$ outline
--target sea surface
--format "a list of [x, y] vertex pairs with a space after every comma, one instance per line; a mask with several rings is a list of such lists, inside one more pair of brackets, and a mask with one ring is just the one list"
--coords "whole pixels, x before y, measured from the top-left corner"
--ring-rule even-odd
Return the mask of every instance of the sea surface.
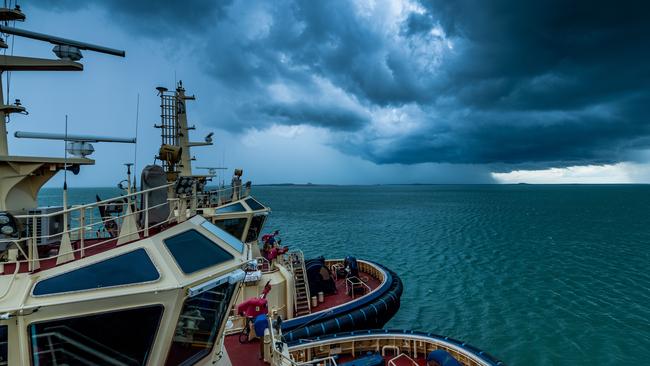
[[[266, 230], [280, 229], [284, 244], [303, 250], [307, 256], [341, 257], [351, 255], [380, 262], [397, 272], [405, 286], [401, 308], [387, 327], [413, 329], [446, 335], [463, 340], [489, 352], [511, 365], [650, 365], [650, 185], [424, 185], [417, 186], [254, 186], [253, 195], [273, 209]], [[76, 200], [93, 201], [96, 191], [104, 198], [118, 192], [111, 189], [72, 189], [70, 194]], [[60, 191], [46, 188], [41, 195], [42, 204], [60, 203]]]

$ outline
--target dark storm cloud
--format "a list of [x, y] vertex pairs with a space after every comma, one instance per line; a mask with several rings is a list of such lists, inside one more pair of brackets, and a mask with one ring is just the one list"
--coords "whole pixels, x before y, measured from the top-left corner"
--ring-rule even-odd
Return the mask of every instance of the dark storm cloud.
[[139, 0], [40, 0], [20, 5], [24, 6], [34, 6], [61, 11], [66, 11], [92, 8], [100, 6], [108, 10], [108, 16], [113, 19], [115, 23], [130, 30], [134, 30], [141, 34], [157, 37], [170, 38], [181, 36], [190, 33], [198, 33], [210, 26], [216, 20], [225, 16], [225, 10], [232, 1], [226, 0], [193, 0], [188, 2], [173, 0], [157, 0], [153, 1]]
[[[342, 1], [286, 1], [270, 2], [236, 1], [159, 2], [137, 1], [97, 2], [87, 6], [103, 7], [135, 33], [156, 37], [191, 37], [203, 51], [195, 57], [221, 90], [226, 90], [226, 105], [232, 105], [226, 127], [233, 130], [277, 124], [309, 124], [330, 129], [337, 135], [334, 146], [379, 163], [410, 163], [432, 162], [489, 164], [500, 169], [613, 163], [630, 159], [635, 151], [650, 148], [650, 95], [646, 87], [650, 81], [650, 6], [638, 1], [475, 1], [471, 0], [373, 3]], [[68, 1], [56, 6], [73, 6], [80, 3]]]
[[334, 105], [329, 113], [323, 113], [323, 108], [319, 105], [311, 105], [304, 103], [297, 105], [284, 105], [276, 104], [265, 106], [259, 111], [271, 117], [277, 117], [274, 119], [288, 125], [306, 123], [321, 127], [325, 127], [343, 130], [353, 130], [362, 126], [368, 121], [367, 117], [351, 111], [343, 109], [338, 109]]

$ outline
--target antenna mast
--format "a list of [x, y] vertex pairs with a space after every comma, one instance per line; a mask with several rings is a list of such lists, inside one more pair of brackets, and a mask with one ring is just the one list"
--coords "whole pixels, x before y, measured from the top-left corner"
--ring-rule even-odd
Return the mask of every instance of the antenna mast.
[[186, 95], [181, 81], [179, 81], [176, 90], [170, 93], [166, 87], [157, 87], [158, 93], [161, 99], [161, 124], [153, 126], [161, 129], [161, 146], [157, 159], [161, 160], [164, 169], [167, 174], [167, 180], [171, 182], [176, 180], [180, 176], [192, 176], [192, 170], [191, 161], [195, 159], [190, 154], [191, 147], [212, 145], [212, 132], [205, 137], [204, 142], [193, 142], [189, 141], [189, 131], [196, 128], [188, 125], [185, 101], [190, 100], [195, 100], [195, 97]]
[[134, 190], [132, 191], [135, 191], [135, 187], [137, 186], [136, 180], [137, 180], [136, 176], [137, 168], [137, 158], [138, 146], [137, 141], [138, 137], [139, 115], [139, 108], [140, 96], [138, 92], [137, 96], [136, 111], [135, 132], [135, 136], [136, 140], [134, 152], [134, 170], [133, 168], [134, 173], [134, 177], [133, 182]]

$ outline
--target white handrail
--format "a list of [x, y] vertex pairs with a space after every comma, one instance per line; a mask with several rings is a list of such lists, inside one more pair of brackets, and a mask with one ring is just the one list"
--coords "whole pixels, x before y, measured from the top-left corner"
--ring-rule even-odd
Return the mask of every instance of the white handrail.
[[336, 366], [338, 365], [335, 358], [333, 356], [329, 356], [327, 357], [319, 358], [308, 361], [297, 363], [293, 360], [293, 365], [299, 366], [306, 365], [311, 365], [318, 364], [322, 361], [325, 365], [325, 361], [327, 361], [331, 362], [331, 365]]
[[[87, 208], [110, 204], [112, 203], [115, 204], [115, 201], [147, 193], [165, 188], [165, 189], [173, 185], [173, 183], [168, 184], [140, 191], [117, 197], [111, 198], [96, 202], [82, 205], [75, 205], [63, 210], [49, 213], [45, 214], [23, 215], [18, 215], [14, 217], [18, 218], [45, 217], [57, 216], [62, 214], [79, 210]], [[126, 202], [122, 202], [119, 204], [126, 204]]]
[[[144, 190], [88, 204], [80, 205], [45, 214], [21, 215], [14, 216], [20, 221], [27, 223], [32, 226], [26, 236], [21, 238], [6, 238], [0, 239], [0, 243], [12, 243], [25, 259], [8, 261], [3, 264], [15, 264], [17, 268], [25, 263], [28, 263], [28, 271], [33, 271], [37, 261], [78, 254], [83, 258], [87, 250], [111, 242], [118, 243], [120, 239], [132, 237], [136, 234], [138, 238], [150, 236], [150, 230], [169, 223], [180, 222], [178, 209], [181, 198], [169, 198], [163, 202], [150, 206], [148, 197], [148, 193], [158, 190], [167, 190], [171, 184]], [[39, 219], [62, 216], [69, 217], [73, 224], [69, 226], [65, 225], [63, 231], [52, 233], [38, 233], [36, 229]], [[59, 247], [57, 254], [43, 258], [38, 258], [38, 245], [45, 242], [49, 243], [53, 239], [58, 240], [50, 245]], [[154, 210], [165, 206], [169, 206], [169, 215], [164, 219], [154, 224], [149, 224], [149, 213]], [[94, 211], [100, 207], [109, 205], [120, 208], [115, 216], [110, 214], [103, 217], [99, 215], [95, 219]], [[72, 250], [61, 251], [60, 240], [65, 234], [74, 244]], [[126, 233], [121, 231], [125, 220], [135, 218], [135, 229]], [[115, 222], [115, 230], [106, 227], [109, 222]], [[86, 242], [87, 239], [100, 239], [88, 246]], [[102, 228], [109, 233], [102, 236]], [[144, 222], [136, 218], [144, 218]]]
[[[373, 289], [366, 283], [356, 276], [346, 277], [346, 292], [350, 290], [352, 298], [355, 299], [355, 286], [359, 285], [363, 285], [367, 290], [366, 294], [367, 293], [370, 293]], [[357, 282], [353, 281], [353, 279], [355, 279], [359, 281]]]
[[[16, 219], [31, 226], [30, 231], [25, 238], [0, 238], [0, 243], [11, 243], [16, 246], [21, 258], [25, 259], [8, 261], [2, 263], [21, 265], [27, 262], [29, 271], [34, 271], [36, 263], [42, 260], [56, 258], [67, 255], [80, 253], [81, 258], [85, 257], [87, 250], [112, 241], [116, 241], [136, 234], [140, 237], [148, 237], [151, 230], [169, 223], [179, 223], [186, 219], [188, 207], [191, 215], [198, 207], [205, 207], [196, 200], [208, 197], [208, 206], [218, 206], [224, 203], [220, 198], [216, 205], [210, 205], [209, 197], [215, 194], [228, 200], [232, 200], [232, 195], [225, 193], [232, 192], [233, 187], [220, 188], [200, 194], [194, 189], [192, 195], [170, 198], [163, 202], [150, 207], [148, 193], [162, 190], [166, 191], [175, 184], [171, 183], [164, 185], [126, 194], [118, 197], [114, 197], [91, 203], [66, 207], [55, 212], [15, 215]], [[66, 234], [74, 244], [73, 249], [40, 259], [38, 253], [38, 245], [51, 242], [53, 246], [60, 245], [60, 240]], [[64, 225], [65, 230], [58, 232], [37, 232], [38, 220], [45, 220], [61, 216], [66, 222], [70, 219], [71, 225]], [[169, 216], [160, 222], [153, 224], [149, 223], [150, 214], [153, 210], [168, 205], [170, 210]], [[122, 233], [121, 228], [125, 220], [130, 220], [135, 217], [136, 227], [132, 232]], [[102, 217], [95, 212], [103, 207], [115, 207], [120, 208]], [[240, 191], [239, 199], [247, 197], [249, 192]], [[114, 230], [106, 227], [111, 222], [115, 223]], [[89, 239], [100, 239], [88, 246]], [[271, 270], [271, 263], [263, 258]]]

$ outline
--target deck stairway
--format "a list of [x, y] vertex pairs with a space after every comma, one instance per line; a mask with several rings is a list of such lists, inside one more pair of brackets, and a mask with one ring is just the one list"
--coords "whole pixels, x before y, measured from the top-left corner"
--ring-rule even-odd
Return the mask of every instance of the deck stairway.
[[294, 295], [295, 315], [296, 317], [312, 313], [311, 312], [310, 297], [309, 287], [308, 289], [303, 253], [300, 251], [294, 251], [289, 253], [290, 268], [294, 276]]

